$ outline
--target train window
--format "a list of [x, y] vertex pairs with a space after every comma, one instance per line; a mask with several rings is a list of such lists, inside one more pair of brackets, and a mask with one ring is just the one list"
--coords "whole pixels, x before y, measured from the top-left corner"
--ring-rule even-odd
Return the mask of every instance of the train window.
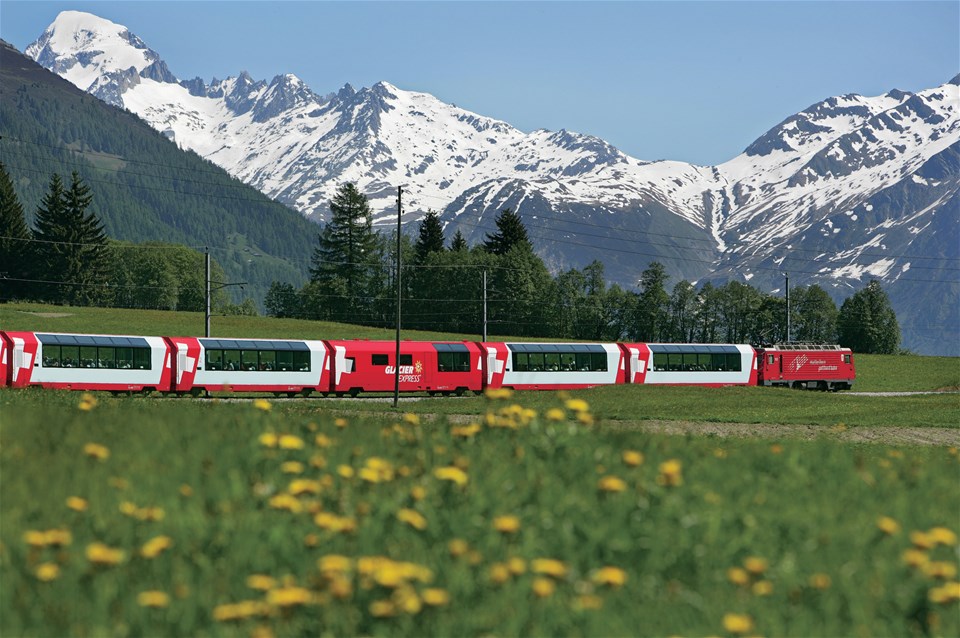
[[61, 367], [79, 367], [79, 361], [80, 355], [78, 346], [61, 346]]
[[560, 371], [560, 353], [545, 353], [544, 357], [545, 359], [544, 366], [544, 370], [549, 371]]
[[147, 348], [133, 348], [133, 367], [137, 369], [151, 369], [151, 350]]
[[277, 368], [276, 352], [271, 350], [261, 350], [259, 353], [259, 369], [262, 371], [275, 371]]
[[576, 364], [576, 353], [560, 353], [560, 364], [561, 370], [568, 371], [572, 371], [577, 369]]
[[513, 371], [529, 371], [529, 366], [527, 353], [513, 353]]
[[116, 363], [118, 368], [123, 369], [131, 369], [133, 366], [133, 349], [128, 347], [120, 347], [116, 349]]
[[229, 371], [234, 371], [241, 370], [241, 361], [240, 356], [241, 354], [239, 350], [225, 350], [223, 359], [223, 369]]
[[92, 368], [96, 367], [96, 346], [81, 346], [79, 351], [80, 365], [79, 367], [88, 368]]
[[241, 350], [241, 369], [245, 371], [255, 371], [258, 367], [258, 352], [255, 350]]
[[116, 368], [116, 357], [115, 348], [111, 347], [97, 347], [97, 368]]
[[[442, 372], [461, 372], [470, 371], [470, 361], [468, 352], [438, 352], [438, 370]], [[515, 364], [514, 368], [517, 369]]]
[[576, 353], [576, 369], [580, 371], [590, 371], [592, 363], [591, 362], [591, 353]]
[[727, 360], [727, 371], [741, 371], [741, 357], [739, 353], [734, 354], [729, 352], [726, 356]]
[[599, 353], [595, 352], [591, 354], [591, 362], [592, 364], [591, 369], [594, 371], [607, 371], [607, 356], [606, 352]]
[[42, 367], [60, 367], [60, 346], [51, 345], [49, 346], [42, 346]]
[[775, 363], [775, 355], [771, 354], [769, 354], [768, 357], [768, 364], [771, 365]]
[[355, 358], [351, 357], [346, 357], [344, 361], [344, 373], [350, 373], [354, 372], [356, 367], [355, 364]]
[[289, 371], [294, 370], [293, 351], [279, 351], [274, 354], [276, 354], [276, 369], [279, 371]]
[[399, 366], [413, 366], [413, 358], [411, 354], [401, 354], [399, 358]]
[[727, 371], [727, 355], [723, 353], [714, 353], [712, 356], [712, 362], [711, 371]]
[[685, 371], [698, 371], [698, 355], [695, 353], [685, 353], [681, 356], [683, 357], [682, 369]]
[[844, 363], [846, 364], [850, 364], [851, 362], [851, 355], [847, 354], [845, 354], [844, 357]]
[[300, 371], [310, 371], [311, 360], [309, 351], [293, 351], [293, 369]]
[[224, 369], [223, 357], [224, 351], [222, 350], [206, 350], [205, 354], [206, 360], [205, 366], [207, 371], [219, 371]]
[[538, 352], [530, 352], [528, 355], [528, 369], [531, 371], [543, 371], [545, 364], [544, 353]]
[[372, 365], [377, 366], [385, 366], [389, 364], [389, 355], [385, 354], [372, 354]]

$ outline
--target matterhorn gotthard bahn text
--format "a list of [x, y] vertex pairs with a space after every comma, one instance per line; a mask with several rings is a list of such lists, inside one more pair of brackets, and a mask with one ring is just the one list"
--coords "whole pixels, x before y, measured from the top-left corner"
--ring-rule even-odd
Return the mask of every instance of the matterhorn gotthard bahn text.
[[828, 98], [782, 121], [728, 162], [715, 166], [633, 159], [599, 138], [562, 130], [525, 133], [504, 122], [475, 114], [420, 92], [405, 91], [385, 82], [356, 91], [349, 85], [327, 95], [318, 94], [293, 75], [278, 76], [266, 83], [244, 73], [222, 80], [178, 80], [159, 56], [125, 27], [90, 14], [64, 11], [25, 53], [40, 64], [110, 104], [132, 111], [181, 147], [196, 152], [262, 192], [319, 221], [325, 217], [330, 198], [341, 184], [351, 180], [368, 196], [380, 223], [395, 219], [396, 185], [405, 185], [405, 222], [414, 221], [429, 209], [440, 213], [449, 237], [458, 228], [474, 243], [491, 231], [496, 213], [509, 206], [521, 214], [538, 253], [554, 268], [580, 267], [597, 258], [604, 263], [609, 278], [632, 287], [651, 260], [661, 261], [675, 281], [740, 280], [767, 291], [782, 291], [785, 272], [794, 284], [820, 284], [839, 302], [877, 277], [897, 310], [906, 348], [929, 354], [959, 354], [960, 240], [960, 75], [940, 86], [915, 93], [892, 90], [875, 98], [852, 94]]

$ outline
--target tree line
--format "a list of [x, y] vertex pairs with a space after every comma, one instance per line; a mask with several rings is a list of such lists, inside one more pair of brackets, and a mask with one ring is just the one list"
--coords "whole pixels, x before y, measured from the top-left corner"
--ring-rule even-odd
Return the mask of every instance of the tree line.
[[[106, 306], [112, 307], [201, 311], [205, 309], [205, 255], [184, 245], [156, 242], [137, 244], [109, 239], [97, 214], [92, 210], [93, 194], [77, 172], [73, 172], [68, 185], [57, 172], [51, 176], [48, 187], [37, 205], [32, 229], [28, 224], [7, 169], [0, 163], [0, 299], [37, 301], [55, 304]], [[229, 304], [225, 293], [218, 289], [212, 296], [217, 312], [256, 313], [250, 303], [238, 306]], [[223, 269], [212, 259], [211, 280], [224, 281]]]
[[[718, 286], [708, 282], [698, 287], [684, 279], [670, 286], [664, 265], [654, 261], [641, 273], [636, 292], [606, 283], [603, 263], [595, 261], [582, 269], [571, 269], [553, 276], [535, 253], [519, 214], [507, 208], [496, 217], [496, 231], [472, 248], [458, 230], [447, 245], [438, 215], [430, 211], [419, 224], [416, 239], [400, 236], [402, 325], [407, 328], [479, 335], [482, 331], [485, 291], [488, 332], [503, 335], [597, 341], [771, 343], [788, 341], [786, 300], [735, 280]], [[340, 187], [331, 202], [331, 218], [320, 234], [311, 260], [310, 281], [299, 290], [289, 283], [273, 281], [265, 299], [266, 310], [273, 316], [326, 320], [377, 326], [394, 326], [396, 314], [396, 235], [376, 233], [367, 199], [352, 183]], [[894, 311], [876, 279], [846, 300], [839, 308], [820, 285], [791, 287], [790, 340], [840, 344], [865, 353], [898, 353], [901, 335]]]

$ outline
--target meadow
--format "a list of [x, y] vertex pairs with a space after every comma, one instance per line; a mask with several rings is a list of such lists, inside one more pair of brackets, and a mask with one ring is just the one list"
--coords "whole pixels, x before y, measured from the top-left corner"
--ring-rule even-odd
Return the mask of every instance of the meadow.
[[[841, 443], [828, 435], [838, 428], [958, 428], [956, 395], [874, 397], [752, 388], [640, 388], [600, 388], [571, 395], [550, 392], [412, 401], [394, 411], [388, 402], [317, 400], [201, 401], [28, 390], [0, 392], [0, 634], [5, 636], [200, 635], [585, 635], [960, 636], [960, 583], [957, 576], [960, 459], [956, 447]], [[857, 358], [863, 384], [880, 389], [930, 390], [958, 386], [956, 361], [921, 357]], [[651, 419], [810, 424], [826, 434], [813, 440], [665, 436], [630, 426]], [[139, 315], [151, 330], [120, 330], [102, 310], [64, 309], [74, 317], [41, 317], [0, 305], [2, 328], [193, 335], [170, 313]], [[273, 319], [215, 317], [215, 334], [235, 336], [343, 336], [311, 332], [344, 327], [273, 325]], [[923, 371], [905, 380], [904, 365]]]

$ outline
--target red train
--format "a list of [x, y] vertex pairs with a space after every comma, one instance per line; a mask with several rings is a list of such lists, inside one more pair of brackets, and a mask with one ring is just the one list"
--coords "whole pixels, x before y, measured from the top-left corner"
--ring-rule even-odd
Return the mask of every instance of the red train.
[[206, 391], [256, 392], [293, 395], [356, 395], [362, 392], [393, 392], [398, 364], [401, 391], [459, 395], [491, 388], [558, 390], [617, 384], [653, 384], [718, 386], [741, 385], [776, 385], [830, 390], [849, 389], [856, 375], [851, 350], [833, 346], [791, 344], [756, 349], [748, 345], [710, 344], [437, 342], [402, 341], [397, 362], [395, 341], [243, 339], [15, 332], [0, 332], [0, 386], [20, 387], [37, 386], [62, 389], [200, 394]]

